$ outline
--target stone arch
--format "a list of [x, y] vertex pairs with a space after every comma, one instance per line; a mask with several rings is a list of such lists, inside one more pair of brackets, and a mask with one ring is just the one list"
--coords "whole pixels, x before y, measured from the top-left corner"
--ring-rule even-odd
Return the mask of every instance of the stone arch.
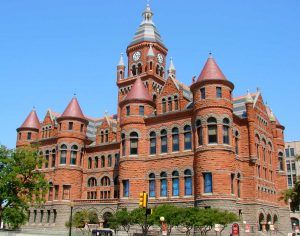
[[264, 231], [265, 230], [264, 226], [265, 228], [266, 217], [265, 219], [265, 215], [261, 210], [258, 215], [258, 228], [259, 226], [258, 230], [260, 231]]
[[132, 129], [131, 128], [128, 132], [129, 137], [132, 132], [136, 132], [138, 135], [138, 139], [141, 139], [142, 135], [141, 137], [141, 131], [135, 128]]
[[191, 176], [195, 175], [194, 174], [194, 171], [192, 166], [186, 166], [183, 168], [181, 168], [180, 175], [184, 176], [184, 172], [187, 170], [190, 170], [191, 172]]

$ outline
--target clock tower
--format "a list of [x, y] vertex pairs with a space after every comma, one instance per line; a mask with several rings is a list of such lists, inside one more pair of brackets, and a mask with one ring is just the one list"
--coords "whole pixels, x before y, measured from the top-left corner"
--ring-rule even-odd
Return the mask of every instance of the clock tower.
[[[131, 89], [138, 76], [141, 79], [155, 103], [156, 98], [164, 85], [166, 80], [166, 62], [167, 50], [155, 25], [152, 19], [154, 15], [148, 3], [142, 15], [144, 17], [135, 34], [133, 39], [128, 46], [126, 52], [128, 58], [127, 69], [127, 74], [125, 71], [125, 64], [123, 60], [123, 56], [121, 56], [120, 61], [117, 67], [117, 85], [119, 90], [118, 93], [118, 102], [123, 101]], [[120, 111], [118, 108], [118, 115]]]

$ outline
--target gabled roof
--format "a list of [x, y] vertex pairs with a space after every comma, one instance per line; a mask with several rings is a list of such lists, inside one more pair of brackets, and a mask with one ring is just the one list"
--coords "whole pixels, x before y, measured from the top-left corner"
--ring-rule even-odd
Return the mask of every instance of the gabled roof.
[[150, 95], [148, 91], [145, 87], [139, 76], [134, 83], [130, 91], [125, 98], [124, 101], [136, 100], [147, 101], [152, 101], [152, 97]]
[[35, 109], [33, 109], [29, 114], [23, 123], [20, 128], [24, 128], [39, 129], [40, 127], [40, 123], [37, 115]]
[[61, 116], [62, 118], [65, 117], [74, 117], [78, 118], [85, 119], [85, 116], [84, 116], [80, 106], [76, 97], [73, 97], [72, 99], [66, 108]]
[[225, 76], [219, 67], [214, 59], [210, 54], [209, 58], [208, 58], [206, 63], [199, 76], [197, 82], [204, 80], [215, 79], [223, 80], [227, 80]]

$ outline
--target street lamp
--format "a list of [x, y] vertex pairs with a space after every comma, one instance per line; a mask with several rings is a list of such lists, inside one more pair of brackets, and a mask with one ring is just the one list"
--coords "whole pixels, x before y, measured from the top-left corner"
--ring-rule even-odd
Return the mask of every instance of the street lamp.
[[269, 233], [271, 236], [271, 226], [272, 222], [270, 221], [268, 222], [269, 228]]
[[72, 218], [73, 208], [75, 204], [73, 204], [75, 203], [71, 201], [69, 204], [70, 208], [70, 212], [69, 227], [69, 236], [73, 235], [72, 234]]
[[295, 229], [296, 223], [294, 221], [293, 226], [293, 231], [295, 231]]
[[160, 218], [162, 231], [162, 235], [164, 235], [164, 223], [165, 219], [162, 215]]

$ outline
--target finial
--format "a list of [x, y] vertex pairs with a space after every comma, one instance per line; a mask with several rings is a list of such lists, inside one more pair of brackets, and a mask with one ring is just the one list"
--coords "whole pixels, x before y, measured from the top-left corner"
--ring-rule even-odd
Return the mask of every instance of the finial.
[[34, 104], [32, 110], [35, 111], [36, 111], [36, 106], [35, 108]]
[[123, 53], [121, 53], [120, 58], [118, 65], [119, 66], [125, 66], [124, 60], [123, 57]]
[[260, 92], [260, 88], [258, 86], [257, 88], [257, 92]]
[[212, 58], [212, 53], [210, 49], [209, 54], [209, 58]]
[[104, 113], [107, 118], [108, 116], [108, 111], [106, 109]]
[[76, 89], [73, 94], [73, 97], [76, 98], [77, 94], [76, 93]]
[[192, 78], [192, 83], [195, 83], [196, 76], [194, 75]]
[[150, 6], [150, 0], [147, 0], [147, 6]]
[[170, 57], [170, 62], [168, 70], [169, 73], [173, 73], [173, 75], [176, 71], [176, 69], [173, 63], [173, 59], [174, 58]]
[[251, 90], [247, 89], [247, 93], [245, 103], [253, 103], [253, 99], [250, 93], [250, 91]]

